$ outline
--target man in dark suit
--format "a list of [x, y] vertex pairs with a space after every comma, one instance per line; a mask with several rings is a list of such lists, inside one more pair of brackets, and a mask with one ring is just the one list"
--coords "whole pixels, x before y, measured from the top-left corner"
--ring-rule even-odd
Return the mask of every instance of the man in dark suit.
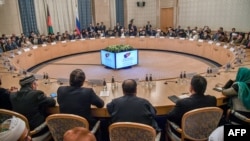
[[[37, 127], [44, 122], [46, 117], [45, 112], [48, 107], [54, 107], [56, 103], [54, 99], [45, 95], [43, 91], [37, 90], [37, 84], [34, 75], [31, 75], [20, 80], [19, 83], [21, 86], [20, 90], [15, 93], [11, 94], [10, 97], [13, 109], [13, 111], [17, 112], [24, 115], [28, 120], [29, 121], [29, 125], [31, 129], [32, 130]], [[44, 132], [39, 132], [41, 133], [36, 135], [32, 137], [34, 137], [46, 132], [49, 129], [44, 129]]]
[[96, 107], [101, 108], [104, 106], [104, 101], [96, 95], [96, 94], [92, 88], [88, 88], [82, 87], [85, 80], [85, 73], [80, 69], [76, 69], [71, 72], [70, 77], [70, 86], [62, 86], [58, 88], [57, 93], [57, 100], [59, 105], [60, 113], [66, 113], [78, 115], [83, 117], [86, 118], [89, 123], [91, 128], [95, 125], [96, 121], [91, 115], [91, 105], [95, 105]]
[[207, 85], [207, 81], [206, 80], [203, 76], [197, 75], [195, 75], [191, 80], [190, 90], [190, 94], [192, 94], [187, 98], [181, 99], [177, 101], [175, 106], [167, 115], [167, 119], [175, 123], [179, 126], [181, 127], [181, 123], [182, 117], [185, 113], [191, 110], [198, 108], [214, 106], [216, 106], [216, 99], [214, 96], [206, 95], [204, 94], [206, 90]]
[[[10, 99], [10, 91], [4, 88], [0, 87], [0, 107], [1, 109], [5, 109], [12, 110], [12, 105]], [[0, 84], [1, 86], [1, 81]]]
[[152, 106], [150, 102], [145, 99], [136, 96], [137, 89], [137, 85], [136, 81], [132, 79], [128, 79], [123, 82], [122, 85], [124, 96], [114, 99], [109, 103], [107, 105], [107, 109], [111, 117], [111, 123], [118, 122], [134, 122], [146, 124], [151, 126], [157, 130], [155, 131], [160, 131], [160, 129], [157, 124], [156, 119], [155, 121], [156, 112], [155, 108]]

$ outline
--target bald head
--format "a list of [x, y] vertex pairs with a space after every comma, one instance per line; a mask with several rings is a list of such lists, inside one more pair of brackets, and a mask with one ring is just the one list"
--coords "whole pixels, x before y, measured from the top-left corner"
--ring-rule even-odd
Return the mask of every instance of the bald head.
[[124, 95], [135, 95], [136, 94], [137, 84], [135, 80], [131, 79], [128, 79], [124, 81], [123, 80], [122, 87]]
[[87, 129], [82, 127], [76, 127], [74, 128], [69, 130], [65, 132], [63, 139], [63, 141], [96, 141], [96, 139], [94, 135]]

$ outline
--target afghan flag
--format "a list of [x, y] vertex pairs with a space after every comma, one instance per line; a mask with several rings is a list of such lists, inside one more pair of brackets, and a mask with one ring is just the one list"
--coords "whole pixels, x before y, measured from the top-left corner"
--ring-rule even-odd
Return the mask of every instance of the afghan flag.
[[51, 19], [48, 5], [47, 6], [47, 22], [48, 30], [48, 34], [53, 34], [53, 30], [52, 23]]

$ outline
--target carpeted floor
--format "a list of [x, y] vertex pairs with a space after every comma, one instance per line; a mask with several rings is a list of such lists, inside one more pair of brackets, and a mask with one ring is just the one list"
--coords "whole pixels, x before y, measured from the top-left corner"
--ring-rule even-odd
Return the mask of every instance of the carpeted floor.
[[41, 75], [45, 72], [47, 72], [51, 78], [68, 78], [71, 71], [77, 68], [83, 69], [86, 75], [86, 80], [91, 79], [105, 79], [109, 82], [113, 75], [117, 81], [122, 81], [125, 79], [133, 78], [134, 79], [144, 80], [147, 73], [148, 74], [152, 74], [154, 80], [173, 78], [179, 76], [181, 71], [186, 71], [186, 73], [192, 73], [196, 72], [199, 73], [206, 72], [207, 67], [213, 66], [213, 64], [203, 59], [188, 55], [175, 53], [158, 51], [153, 51], [139, 50], [139, 64], [130, 68], [122, 69], [117, 70], [109, 69], [101, 65], [100, 57], [100, 53], [98, 52], [81, 54], [63, 58], [51, 61], [36, 68], [32, 71], [37, 74], [41, 74]]

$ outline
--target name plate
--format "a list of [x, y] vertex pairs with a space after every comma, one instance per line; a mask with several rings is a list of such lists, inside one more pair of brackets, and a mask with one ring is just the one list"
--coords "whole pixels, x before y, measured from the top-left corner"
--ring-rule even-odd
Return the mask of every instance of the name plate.
[[22, 50], [21, 52], [20, 50], [15, 53], [19, 55], [22, 54]]
[[52, 42], [51, 45], [55, 45], [56, 43], [57, 42]]
[[30, 48], [25, 48], [23, 49], [25, 53], [26, 52], [30, 51]]
[[229, 49], [232, 53], [235, 49], [233, 47]]
[[211, 41], [208, 41], [209, 44], [213, 44], [213, 41], [209, 40]]
[[200, 39], [199, 38], [198, 42], [204, 42], [204, 40]]
[[220, 46], [221, 44], [220, 43], [216, 43], [216, 46]]
[[109, 96], [109, 91], [101, 91], [100, 94], [101, 97]]

